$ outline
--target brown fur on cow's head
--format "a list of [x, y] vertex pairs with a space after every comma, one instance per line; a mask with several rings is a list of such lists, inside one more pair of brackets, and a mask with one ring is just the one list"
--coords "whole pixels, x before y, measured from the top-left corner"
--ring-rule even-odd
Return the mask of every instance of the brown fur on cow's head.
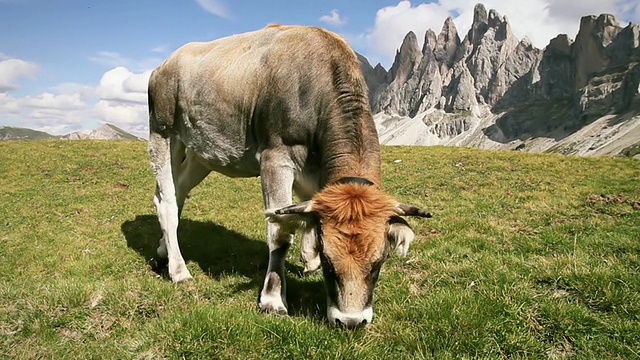
[[378, 187], [360, 184], [336, 184], [327, 188], [314, 197], [312, 210], [316, 213], [319, 222], [318, 231], [321, 261], [330, 302], [344, 313], [353, 313], [371, 306], [373, 291], [382, 264], [389, 252], [386, 234], [390, 217], [397, 214], [394, 210], [397, 203], [392, 197], [381, 191]]
[[359, 325], [371, 322], [372, 313], [373, 290], [377, 281], [381, 266], [388, 255], [390, 246], [388, 236], [391, 218], [401, 215], [431, 216], [429, 214], [414, 207], [398, 203], [394, 198], [384, 192], [377, 186], [365, 180], [365, 182], [338, 182], [328, 186], [314, 196], [312, 200], [275, 211], [273, 215], [300, 214], [309, 214], [307, 221], [315, 221], [319, 252], [328, 298], [328, 316], [332, 322], [354, 327], [354, 323], [345, 323], [352, 320]]

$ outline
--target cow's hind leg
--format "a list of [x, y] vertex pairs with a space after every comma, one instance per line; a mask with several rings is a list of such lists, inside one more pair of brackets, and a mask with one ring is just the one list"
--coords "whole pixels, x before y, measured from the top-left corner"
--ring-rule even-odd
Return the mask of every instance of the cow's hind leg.
[[304, 264], [304, 274], [312, 273], [318, 270], [321, 264], [319, 255], [318, 248], [316, 233], [315, 228], [310, 226], [303, 229], [301, 237], [301, 258]]
[[[301, 248], [301, 259], [304, 265], [304, 274], [316, 272], [321, 266], [315, 226], [317, 225], [313, 222], [310, 222], [302, 229], [300, 246]], [[306, 182], [304, 177], [294, 183], [294, 190], [301, 201], [310, 201], [314, 194], [319, 191], [319, 184], [315, 181], [316, 177], [314, 176], [306, 176]]]
[[[287, 251], [293, 239], [293, 233], [296, 229], [286, 228], [281, 224], [276, 222], [267, 222], [267, 239], [269, 251], [269, 262], [264, 284], [259, 297], [259, 308], [264, 311], [282, 314], [287, 314], [285, 275], [285, 260]], [[293, 167], [287, 164], [285, 159], [263, 153], [261, 159], [261, 177], [264, 200], [266, 209], [273, 209], [290, 205], [292, 201], [292, 188], [294, 177]]]
[[[177, 236], [177, 230], [179, 218], [179, 210], [174, 179], [184, 158], [184, 146], [177, 139], [163, 138], [160, 134], [151, 133], [149, 140], [149, 149], [151, 164], [156, 180], [156, 188], [154, 200], [157, 209], [158, 219], [163, 233], [158, 250], [158, 256], [168, 258], [169, 274], [173, 282], [180, 282], [192, 279], [179, 248]], [[182, 154], [179, 153], [182, 148]]]
[[413, 231], [410, 226], [406, 220], [398, 216], [392, 216], [389, 221], [388, 239], [392, 247], [396, 248], [396, 253], [400, 256], [405, 257], [407, 256], [409, 247], [415, 236]]
[[[211, 170], [202, 163], [193, 152], [185, 148], [182, 142], [176, 141], [172, 146], [172, 170], [175, 187], [176, 198], [178, 209], [178, 217], [180, 220], [185, 201], [190, 191], [202, 181], [211, 171]], [[166, 243], [161, 237], [157, 252], [159, 259], [167, 259], [167, 252]]]

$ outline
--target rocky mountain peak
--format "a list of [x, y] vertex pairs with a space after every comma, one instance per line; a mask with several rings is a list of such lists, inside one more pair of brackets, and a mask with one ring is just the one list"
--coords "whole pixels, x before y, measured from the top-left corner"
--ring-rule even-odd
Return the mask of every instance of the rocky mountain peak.
[[521, 46], [527, 49], [527, 50], [531, 50], [535, 48], [532, 43], [529, 37], [527, 36], [525, 36], [520, 42], [520, 46]]
[[[455, 59], [456, 53], [460, 45], [460, 38], [452, 18], [448, 17], [445, 22], [440, 33], [437, 38], [435, 49], [433, 49], [435, 58], [440, 64], [445, 65], [447, 69], [451, 67]], [[441, 72], [446, 73], [446, 70]]]
[[[533, 62], [537, 60], [539, 50], [534, 51], [530, 41], [519, 42], [512, 33], [507, 19], [494, 10], [488, 12], [481, 3], [475, 7], [474, 20], [471, 29], [462, 43], [452, 18], [447, 18], [438, 37], [431, 29], [426, 31], [422, 51], [418, 52], [418, 46], [415, 34], [411, 32], [405, 37], [387, 77], [387, 86], [372, 102], [372, 110], [411, 116], [433, 107], [450, 111], [463, 111], [471, 109], [480, 104], [494, 105], [506, 91], [510, 85], [531, 68]], [[531, 51], [535, 56], [529, 56], [526, 51]]]
[[423, 57], [427, 52], [433, 52], [437, 44], [437, 37], [435, 33], [432, 29], [428, 29], [425, 34], [425, 38], [424, 43], [422, 50]]
[[393, 65], [389, 71], [387, 79], [389, 83], [393, 83], [397, 86], [403, 85], [410, 77], [422, 58], [422, 52], [419, 47], [417, 38], [414, 32], [410, 31], [405, 37], [399, 50], [397, 51]]
[[468, 33], [468, 39], [471, 43], [475, 43], [480, 41], [482, 37], [488, 28], [488, 16], [487, 11], [484, 5], [479, 3], [474, 8], [474, 15], [472, 24], [471, 28]]
[[140, 138], [129, 133], [125, 131], [114, 125], [108, 123], [104, 123], [103, 125], [96, 129], [92, 130], [88, 132], [73, 132], [69, 134], [62, 136], [62, 139], [73, 140], [81, 140], [85, 139], [98, 140], [141, 140]]
[[489, 11], [488, 18], [488, 23], [489, 27], [497, 28], [497, 27], [501, 26], [504, 22], [507, 22], [505, 17], [501, 16], [496, 10], [492, 9]]
[[559, 55], [570, 56], [571, 54], [571, 45], [573, 44], [573, 40], [569, 38], [567, 34], [560, 34], [551, 40], [545, 49], [545, 52], [555, 55]]
[[431, 30], [426, 31], [421, 51], [414, 33], [407, 34], [397, 53], [390, 71], [370, 99], [373, 112], [403, 118], [419, 119], [430, 130], [429, 141], [452, 142], [459, 145], [507, 144], [537, 137], [549, 139], [548, 144], [570, 132], [585, 126], [602, 116], [640, 109], [640, 26], [633, 23], [623, 29], [613, 15], [586, 16], [581, 19], [579, 32], [574, 42], [568, 35], [557, 35], [544, 50], [536, 48], [528, 38], [519, 39], [512, 33], [508, 19], [492, 9], [488, 11], [481, 3], [474, 7], [473, 22], [468, 33], [461, 42], [452, 18], [447, 18], [439, 34]]
[[448, 16], [445, 20], [444, 24], [441, 31], [441, 34], [450, 34], [458, 36], [457, 35], [457, 30], [454, 22], [452, 17]]
[[630, 62], [640, 62], [640, 24], [629, 23], [626, 27], [619, 31], [614, 41], [606, 47], [607, 54], [610, 58], [609, 66], [617, 66], [626, 64]]
[[575, 42], [572, 47], [572, 55], [576, 60], [574, 71], [575, 81], [575, 90], [580, 89], [586, 85], [590, 76], [595, 73], [604, 70], [609, 63], [610, 57], [607, 53], [606, 48], [611, 44], [622, 29], [615, 17], [609, 14], [603, 14], [597, 17], [595, 16], [585, 16], [581, 18], [580, 27]]

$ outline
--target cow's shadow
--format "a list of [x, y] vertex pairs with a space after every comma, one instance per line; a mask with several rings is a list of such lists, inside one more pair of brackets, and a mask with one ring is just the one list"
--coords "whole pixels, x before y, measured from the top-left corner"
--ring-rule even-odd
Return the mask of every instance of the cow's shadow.
[[[268, 262], [268, 248], [266, 242], [250, 238], [242, 234], [212, 222], [203, 222], [182, 218], [177, 232], [184, 261], [196, 263], [208, 277], [215, 279], [230, 275], [240, 275], [250, 280], [235, 287], [234, 292], [252, 290], [256, 291], [256, 300], [262, 286]], [[323, 285], [319, 279], [302, 279], [302, 266], [286, 262], [287, 299], [291, 316], [309, 316], [319, 319], [324, 317], [325, 299]], [[146, 261], [153, 271], [162, 276], [165, 280], [169, 280], [165, 262], [157, 260], [156, 251], [161, 234], [159, 222], [156, 215], [139, 215], [133, 220], [124, 222], [120, 228], [126, 239], [128, 247], [138, 252]]]

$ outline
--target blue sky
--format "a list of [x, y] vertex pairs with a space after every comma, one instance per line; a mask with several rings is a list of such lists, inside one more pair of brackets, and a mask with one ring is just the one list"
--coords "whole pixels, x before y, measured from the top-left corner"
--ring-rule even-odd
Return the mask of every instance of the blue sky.
[[[427, 27], [439, 32], [446, 17], [452, 16], [462, 38], [471, 24], [473, 7], [478, 0], [400, 1], [396, 0], [356, 1], [335, 0], [325, 1], [291, 0], [255, 1], [240, 0], [0, 0], [0, 125], [30, 127], [58, 134], [95, 128], [108, 121], [140, 136], [147, 132], [146, 84], [150, 71], [178, 47], [189, 41], [204, 41], [261, 28], [270, 23], [320, 25], [343, 35], [355, 50], [366, 56], [373, 64], [380, 62], [388, 69], [405, 34], [412, 29], [421, 40]], [[515, 35], [521, 38], [528, 35], [536, 46], [543, 48], [557, 33], [567, 33], [574, 39], [581, 15], [607, 13], [615, 14], [623, 26], [629, 21], [640, 22], [640, 6], [637, 1], [621, 0], [512, 0], [487, 0], [482, 3], [508, 17]]]

